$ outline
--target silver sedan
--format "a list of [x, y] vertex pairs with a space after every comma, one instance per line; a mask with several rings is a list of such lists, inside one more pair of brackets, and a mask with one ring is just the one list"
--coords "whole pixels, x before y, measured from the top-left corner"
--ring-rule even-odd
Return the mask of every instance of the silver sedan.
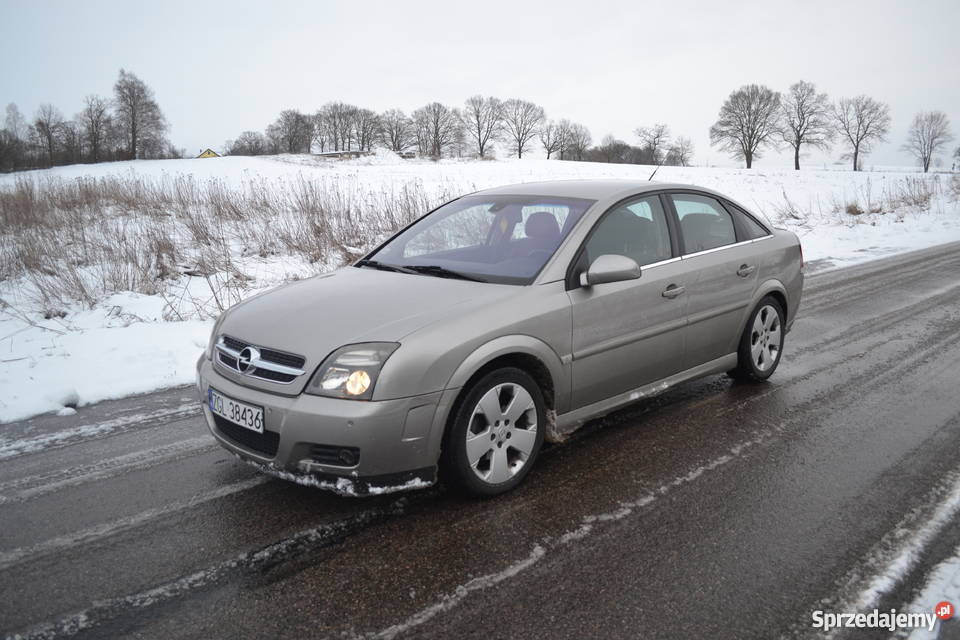
[[515, 488], [530, 471], [545, 440], [559, 442], [589, 420], [693, 378], [725, 372], [738, 379], [760, 382], [775, 372], [801, 299], [803, 263], [799, 240], [719, 193], [698, 187], [663, 183], [583, 180], [532, 183], [485, 190], [450, 201], [405, 228], [355, 264], [327, 274], [289, 284], [236, 305], [219, 318], [197, 371], [208, 426], [221, 445], [270, 474], [344, 493], [365, 493], [416, 487], [435, 482], [439, 475], [470, 493], [490, 496]]

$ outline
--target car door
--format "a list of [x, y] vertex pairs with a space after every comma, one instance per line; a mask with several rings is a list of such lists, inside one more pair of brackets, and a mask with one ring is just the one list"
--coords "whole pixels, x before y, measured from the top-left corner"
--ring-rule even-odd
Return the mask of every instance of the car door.
[[678, 223], [682, 244], [683, 262], [689, 275], [687, 287], [688, 307], [684, 369], [688, 369], [735, 352], [752, 296], [757, 284], [757, 266], [756, 248], [737, 226], [732, 215], [711, 195], [693, 193], [670, 193], [669, 200]]
[[612, 207], [597, 223], [584, 243], [576, 263], [581, 272], [601, 254], [624, 255], [633, 259], [642, 267], [639, 279], [581, 287], [576, 279], [568, 293], [572, 307], [572, 410], [618, 395], [677, 372], [682, 367], [686, 299], [683, 288], [686, 282], [676, 242], [671, 233], [671, 222], [661, 197], [654, 195], [628, 200]]

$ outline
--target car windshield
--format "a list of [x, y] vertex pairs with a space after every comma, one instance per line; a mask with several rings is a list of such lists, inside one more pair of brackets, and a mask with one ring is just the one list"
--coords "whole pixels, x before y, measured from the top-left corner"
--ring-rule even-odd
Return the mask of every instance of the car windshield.
[[489, 282], [513, 284], [530, 284], [594, 200], [539, 196], [471, 195], [449, 202], [416, 222], [357, 265], [411, 272], [440, 277], [463, 277]]

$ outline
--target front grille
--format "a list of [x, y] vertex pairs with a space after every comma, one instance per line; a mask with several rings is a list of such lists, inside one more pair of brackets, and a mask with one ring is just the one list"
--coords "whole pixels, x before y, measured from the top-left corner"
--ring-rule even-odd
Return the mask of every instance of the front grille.
[[237, 369], [237, 360], [223, 353], [219, 354], [220, 361], [229, 367], [233, 369]]
[[[293, 382], [299, 374], [275, 370], [286, 368], [298, 369], [302, 373], [302, 369], [306, 363], [306, 359], [302, 356], [292, 354], [274, 349], [256, 347], [259, 352], [260, 366], [246, 374], [264, 380], [285, 384]], [[222, 335], [220, 339], [223, 346], [234, 354], [241, 352], [248, 346], [256, 346], [249, 343], [227, 335]], [[218, 356], [219, 363], [234, 371], [238, 371], [238, 359], [233, 355], [219, 351]]]
[[231, 349], [236, 351], [240, 351], [249, 344], [235, 339], [229, 336], [224, 335], [222, 338], [225, 345]]
[[289, 374], [267, 370], [269, 369], [256, 368], [251, 375], [260, 378], [278, 382], [289, 383], [296, 379], [297, 376]]
[[[355, 466], [359, 463], [360, 453], [359, 448], [353, 447], [344, 447], [328, 445], [315, 444], [311, 446], [311, 458], [318, 463], [339, 466]], [[340, 459], [340, 451], [345, 451], [352, 455], [352, 464], [346, 463]]]
[[247, 448], [271, 457], [275, 456], [278, 450], [280, 434], [265, 430], [263, 435], [235, 424], [219, 416], [214, 414], [214, 420], [217, 430], [225, 437]]
[[261, 349], [260, 352], [263, 359], [283, 365], [298, 369], [303, 367], [305, 363], [305, 358], [301, 356], [286, 353], [270, 349]]

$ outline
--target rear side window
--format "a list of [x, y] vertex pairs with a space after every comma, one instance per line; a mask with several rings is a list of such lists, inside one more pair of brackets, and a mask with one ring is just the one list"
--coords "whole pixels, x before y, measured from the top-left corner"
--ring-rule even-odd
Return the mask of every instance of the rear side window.
[[714, 198], [693, 194], [672, 194], [671, 198], [678, 215], [686, 254], [698, 252], [736, 243], [736, 234], [732, 216]]
[[755, 239], [768, 236], [771, 233], [753, 217], [742, 209], [730, 203], [725, 202], [726, 207], [738, 217], [742, 226], [746, 231], [749, 239]]
[[626, 202], [613, 208], [598, 222], [586, 244], [587, 261], [591, 262], [599, 256], [607, 254], [622, 255], [634, 259], [640, 267], [671, 258], [672, 252], [668, 224], [658, 196], [652, 196]]

